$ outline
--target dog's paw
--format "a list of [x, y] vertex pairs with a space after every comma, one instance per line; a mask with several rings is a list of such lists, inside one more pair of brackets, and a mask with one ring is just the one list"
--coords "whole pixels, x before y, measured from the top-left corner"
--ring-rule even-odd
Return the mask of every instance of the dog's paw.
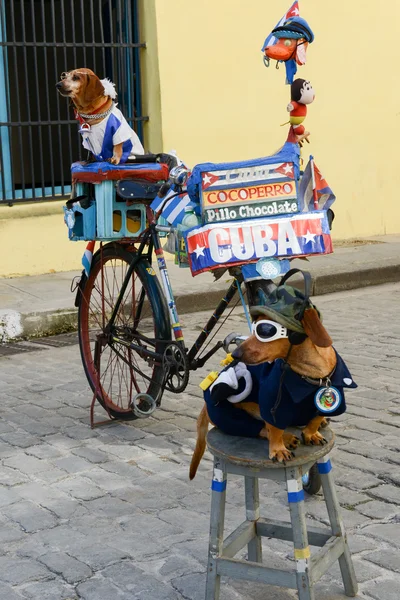
[[288, 433], [284, 433], [283, 436], [283, 441], [287, 449], [295, 449], [300, 445], [301, 441], [300, 439], [292, 434]]
[[320, 429], [323, 429], [329, 426], [330, 418], [324, 418], [321, 423], [320, 425]]
[[310, 434], [305, 429], [302, 433], [302, 439], [304, 444], [307, 445], [324, 445], [328, 442], [327, 441], [319, 432], [317, 432]]
[[282, 463], [285, 465], [287, 461], [290, 461], [295, 456], [293, 452], [288, 449], [284, 446], [277, 446], [279, 447], [270, 448], [269, 457], [273, 462], [277, 462]]

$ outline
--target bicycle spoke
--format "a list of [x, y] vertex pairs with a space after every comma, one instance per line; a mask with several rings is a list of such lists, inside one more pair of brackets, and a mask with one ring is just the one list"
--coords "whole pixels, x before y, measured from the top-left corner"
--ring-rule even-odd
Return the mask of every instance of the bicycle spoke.
[[[85, 322], [80, 328], [80, 334], [84, 338], [83, 342], [85, 363], [89, 379], [94, 384], [97, 380], [100, 386], [99, 399], [112, 412], [132, 418], [132, 401], [136, 394], [145, 393], [151, 388], [154, 394], [158, 395], [163, 377], [159, 363], [148, 362], [145, 355], [117, 342], [109, 343], [113, 336], [113, 329], [109, 330], [109, 322], [123, 285], [126, 285], [113, 325], [118, 338], [127, 342], [131, 341], [145, 349], [155, 349], [145, 340], [155, 338], [155, 315], [139, 274], [145, 270], [135, 270], [129, 280], [125, 282], [132, 258], [124, 248], [112, 245], [102, 248], [100, 256], [92, 265], [92, 269], [84, 287], [80, 304], [81, 319]], [[94, 365], [94, 355], [96, 344], [100, 344], [100, 365]], [[138, 339], [134, 334], [140, 332], [145, 339]], [[157, 369], [157, 377], [153, 376]]]

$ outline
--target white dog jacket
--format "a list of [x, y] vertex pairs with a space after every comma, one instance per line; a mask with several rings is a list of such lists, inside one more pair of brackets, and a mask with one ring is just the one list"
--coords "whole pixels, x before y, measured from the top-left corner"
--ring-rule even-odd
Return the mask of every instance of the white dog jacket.
[[123, 151], [120, 163], [125, 163], [132, 154], [144, 154], [144, 149], [137, 135], [128, 123], [119, 109], [114, 105], [109, 115], [99, 123], [90, 126], [89, 130], [81, 130], [84, 148], [92, 152], [95, 157], [98, 161], [105, 161], [112, 158], [114, 146], [123, 142]]

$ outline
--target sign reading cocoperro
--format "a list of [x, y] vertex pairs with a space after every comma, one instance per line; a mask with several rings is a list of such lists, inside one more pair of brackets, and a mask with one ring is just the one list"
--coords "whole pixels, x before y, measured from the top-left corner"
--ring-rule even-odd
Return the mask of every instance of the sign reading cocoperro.
[[201, 196], [204, 221], [210, 223], [293, 213], [298, 212], [297, 191], [297, 183], [294, 179], [294, 172], [293, 163], [278, 163], [262, 166], [231, 169], [202, 173], [202, 192]]

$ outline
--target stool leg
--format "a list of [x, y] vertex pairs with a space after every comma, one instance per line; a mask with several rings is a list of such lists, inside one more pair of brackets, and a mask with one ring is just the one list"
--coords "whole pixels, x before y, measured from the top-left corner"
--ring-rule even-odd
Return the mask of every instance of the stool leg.
[[[259, 483], [257, 478], [245, 477], [245, 494], [246, 516], [246, 520], [255, 522], [260, 518], [259, 503]], [[256, 535], [248, 544], [248, 560], [251, 561], [261, 563], [262, 561], [262, 552], [261, 537]]]
[[340, 512], [340, 506], [338, 501], [332, 473], [332, 466], [328, 455], [326, 455], [317, 461], [319, 471], [321, 478], [325, 500], [333, 535], [343, 537], [345, 550], [339, 558], [339, 563], [341, 572], [346, 595], [352, 597], [356, 596], [358, 591], [358, 586], [345, 531]]
[[213, 478], [211, 488], [212, 492], [210, 522], [210, 531], [206, 589], [205, 600], [218, 600], [220, 591], [220, 577], [217, 573], [216, 568], [217, 564], [216, 560], [222, 552], [224, 524], [226, 491], [226, 474], [225, 465], [218, 458], [214, 458], [214, 463]]
[[285, 471], [287, 484], [288, 498], [291, 520], [293, 534], [294, 552], [296, 567], [297, 586], [298, 590], [299, 600], [315, 600], [313, 588], [310, 582], [309, 570], [310, 552], [307, 533], [304, 503], [304, 494], [301, 475], [298, 468], [287, 468]]

